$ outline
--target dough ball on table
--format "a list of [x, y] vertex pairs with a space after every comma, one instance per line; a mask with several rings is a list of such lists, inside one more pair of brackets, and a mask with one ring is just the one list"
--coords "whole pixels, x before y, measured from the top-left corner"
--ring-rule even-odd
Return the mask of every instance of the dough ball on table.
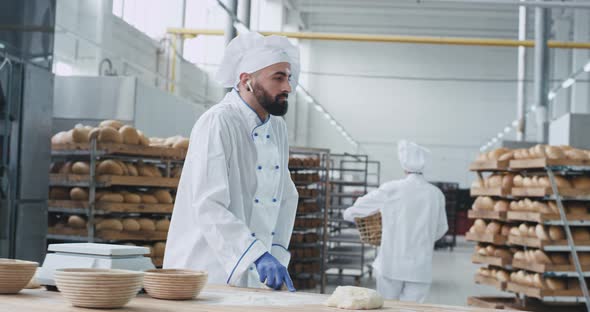
[[71, 189], [69, 195], [70, 199], [76, 201], [86, 201], [89, 199], [89, 195], [87, 190], [82, 188], [76, 187], [75, 187]]
[[125, 125], [118, 129], [119, 132], [122, 138], [122, 140], [124, 144], [137, 145], [140, 143], [140, 139], [139, 135], [136, 130], [136, 129], [130, 126]]
[[73, 174], [84, 175], [88, 175], [90, 172], [90, 167], [88, 162], [78, 161], [72, 164], [72, 172]]
[[128, 231], [132, 232], [139, 231], [140, 229], [140, 225], [137, 219], [131, 218], [124, 218], [122, 222], [124, 231]]
[[376, 291], [372, 289], [352, 286], [338, 286], [333, 293], [324, 304], [330, 307], [334, 307], [342, 309], [378, 309], [382, 307], [384, 303], [383, 297]]

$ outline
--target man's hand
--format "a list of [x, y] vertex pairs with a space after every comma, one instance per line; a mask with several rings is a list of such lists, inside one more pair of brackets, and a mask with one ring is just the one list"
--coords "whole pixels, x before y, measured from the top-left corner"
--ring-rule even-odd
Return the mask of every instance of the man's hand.
[[285, 266], [282, 265], [277, 259], [267, 252], [265, 252], [262, 256], [255, 261], [256, 268], [260, 277], [260, 283], [266, 283], [267, 286], [276, 290], [279, 290], [284, 282], [290, 292], [294, 292], [295, 290], [293, 283], [291, 279]]

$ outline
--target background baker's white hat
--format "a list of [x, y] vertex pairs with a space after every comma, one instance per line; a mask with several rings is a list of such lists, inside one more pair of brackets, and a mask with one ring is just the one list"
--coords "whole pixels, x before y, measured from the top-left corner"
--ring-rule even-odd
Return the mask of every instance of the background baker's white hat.
[[401, 140], [398, 144], [398, 155], [401, 166], [405, 171], [415, 173], [422, 173], [424, 169], [425, 164], [427, 160], [427, 157], [430, 152], [429, 150], [415, 143], [405, 140]]
[[259, 70], [274, 64], [282, 62], [288, 62], [291, 66], [291, 78], [290, 83], [293, 90], [297, 87], [300, 69], [300, 62], [299, 49], [294, 45], [284, 36], [264, 36], [255, 32], [240, 34], [229, 43], [224, 53], [223, 59], [215, 78], [224, 87], [228, 88], [236, 86], [239, 81], [239, 75], [242, 73], [253, 73]]

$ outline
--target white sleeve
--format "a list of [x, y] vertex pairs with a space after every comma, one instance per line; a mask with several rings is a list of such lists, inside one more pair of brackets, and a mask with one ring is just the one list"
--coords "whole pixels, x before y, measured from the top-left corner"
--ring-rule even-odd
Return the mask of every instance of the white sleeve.
[[440, 192], [438, 198], [439, 214], [438, 221], [435, 240], [437, 240], [443, 237], [447, 232], [449, 228], [448, 229], [448, 224], [446, 212], [446, 206], [445, 202], [446, 202], [444, 195]]
[[205, 114], [197, 123], [191, 135], [190, 144], [192, 150], [188, 156], [192, 163], [191, 170], [191, 208], [195, 225], [199, 227], [213, 253], [201, 256], [208, 257], [216, 257], [227, 274], [227, 283], [235, 284], [250, 265], [266, 251], [262, 243], [252, 236], [247, 225], [230, 211], [229, 176], [228, 165], [232, 147], [235, 142], [231, 142], [231, 138], [228, 129], [232, 126], [219, 115]]
[[354, 222], [354, 218], [361, 217], [365, 217], [376, 213], [380, 211], [383, 207], [385, 203], [386, 199], [386, 193], [384, 189], [385, 185], [382, 186], [357, 199], [353, 206], [346, 209], [343, 213], [343, 218], [347, 221]]
[[[286, 267], [288, 267], [291, 255], [288, 249], [296, 215], [299, 196], [295, 185], [291, 179], [291, 176], [288, 167], [289, 150], [288, 143], [286, 140], [282, 149], [282, 168], [283, 166], [282, 190], [283, 194], [281, 202], [280, 210], [276, 226], [274, 231], [271, 250], [271, 254], [282, 264]], [[284, 134], [285, 138], [287, 135], [286, 126], [285, 124]]]

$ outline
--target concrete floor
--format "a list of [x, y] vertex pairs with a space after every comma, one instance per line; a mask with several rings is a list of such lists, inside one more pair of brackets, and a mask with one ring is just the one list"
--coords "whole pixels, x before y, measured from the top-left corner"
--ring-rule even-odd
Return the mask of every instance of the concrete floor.
[[[464, 241], [464, 239], [459, 239], [457, 246], [452, 252], [448, 250], [441, 250], [435, 251], [433, 265], [433, 283], [428, 297], [425, 303], [461, 306], [467, 306], [467, 297], [474, 296], [505, 296], [509, 294], [501, 292], [490, 286], [474, 284], [473, 279], [474, 274], [480, 265], [471, 264], [471, 256], [473, 252], [474, 244]], [[337, 285], [354, 285], [354, 279], [345, 277], [341, 281], [337, 278], [329, 278], [326, 293], [331, 294]], [[361, 286], [375, 289], [376, 285], [375, 279], [366, 277], [361, 280]]]

